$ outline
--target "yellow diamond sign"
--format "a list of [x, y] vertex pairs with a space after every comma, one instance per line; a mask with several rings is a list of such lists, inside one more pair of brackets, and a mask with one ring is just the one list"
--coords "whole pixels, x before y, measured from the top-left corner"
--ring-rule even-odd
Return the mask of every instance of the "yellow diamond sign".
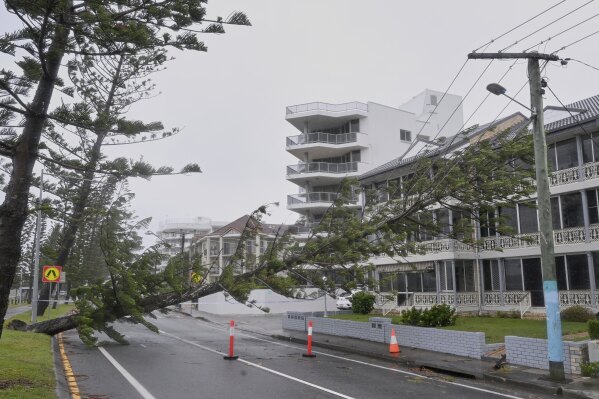
[[42, 282], [51, 282], [49, 283], [59, 282], [62, 270], [62, 266], [45, 266], [43, 267], [42, 278]]

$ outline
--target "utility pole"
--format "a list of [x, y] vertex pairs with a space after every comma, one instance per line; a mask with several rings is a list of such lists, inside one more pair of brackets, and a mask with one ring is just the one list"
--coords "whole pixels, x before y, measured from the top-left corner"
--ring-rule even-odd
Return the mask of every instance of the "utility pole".
[[[540, 233], [540, 242], [544, 298], [546, 310], [548, 345], [548, 355], [550, 379], [562, 382], [565, 378], [562, 335], [554, 253], [554, 239], [552, 221], [549, 185], [547, 161], [547, 147], [544, 127], [543, 106], [542, 96], [544, 92], [540, 71], [539, 60], [558, 61], [559, 57], [554, 54], [533, 53], [472, 53], [468, 55], [468, 59], [528, 59], [528, 72], [533, 123], [534, 149]], [[493, 94], [505, 94], [501, 92], [497, 93]]]

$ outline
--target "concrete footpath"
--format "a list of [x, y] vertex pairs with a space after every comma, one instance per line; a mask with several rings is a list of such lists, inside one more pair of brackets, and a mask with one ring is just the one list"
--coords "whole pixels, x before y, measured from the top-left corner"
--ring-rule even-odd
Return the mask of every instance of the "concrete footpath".
[[[497, 360], [488, 358], [479, 360], [448, 354], [405, 347], [401, 347], [401, 354], [390, 354], [388, 350], [388, 344], [374, 342], [351, 338], [321, 334], [314, 334], [313, 339], [313, 346], [349, 353], [356, 354], [408, 367], [434, 371], [455, 376], [508, 384], [552, 394], [561, 394], [567, 397], [599, 399], [599, 379], [568, 375], [568, 381], [564, 383], [558, 383], [547, 380], [548, 371], [507, 364], [498, 370], [494, 369]], [[235, 319], [238, 329], [257, 334], [269, 336], [283, 341], [306, 344], [307, 340], [306, 333], [282, 329], [281, 315], [245, 316], [224, 317], [204, 312], [195, 311], [192, 316], [226, 326], [229, 319]]]

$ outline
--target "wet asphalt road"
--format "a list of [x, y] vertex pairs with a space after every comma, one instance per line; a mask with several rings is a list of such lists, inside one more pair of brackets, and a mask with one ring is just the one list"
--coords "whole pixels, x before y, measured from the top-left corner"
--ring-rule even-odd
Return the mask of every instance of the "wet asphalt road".
[[[212, 398], [283, 398], [288, 399], [331, 398], [546, 398], [551, 396], [526, 392], [476, 381], [433, 374], [427, 374], [360, 356], [320, 349], [316, 358], [310, 359], [300, 357], [306, 348], [238, 331], [236, 335], [236, 353], [241, 360], [229, 361], [223, 359], [222, 354], [228, 351], [228, 331], [220, 325], [171, 313], [152, 321], [164, 332], [158, 335], [140, 326], [120, 325], [119, 330], [125, 333], [131, 345], [106, 344], [103, 348], [112, 359], [113, 364], [96, 348], [86, 348], [72, 332], [64, 335], [67, 351], [84, 397], [95, 398], [159, 399]], [[119, 371], [119, 367], [130, 375], [129, 380]]]

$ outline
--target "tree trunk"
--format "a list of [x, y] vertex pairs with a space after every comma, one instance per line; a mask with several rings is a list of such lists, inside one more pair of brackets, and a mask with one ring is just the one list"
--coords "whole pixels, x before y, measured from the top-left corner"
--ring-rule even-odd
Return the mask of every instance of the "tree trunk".
[[[84, 172], [82, 184], [73, 207], [73, 212], [64, 231], [63, 237], [56, 261], [56, 265], [62, 266], [63, 270], [67, 264], [69, 256], [76, 239], [77, 233], [84, 217], [84, 213], [87, 206], [88, 199], [92, 191], [92, 181], [95, 176], [95, 170], [101, 157], [101, 150], [103, 142], [109, 130], [109, 126], [100, 126], [92, 149], [90, 159], [87, 165], [87, 170]], [[109, 114], [113, 105], [115, 93], [120, 83], [120, 77], [125, 55], [121, 55], [120, 59], [113, 78], [110, 91], [104, 108], [99, 114], [96, 121], [109, 119]], [[50, 293], [50, 286], [44, 285], [39, 296], [42, 302], [38, 304], [37, 316], [42, 316], [49, 305]]]
[[0, 207], [0, 338], [8, 305], [9, 292], [14, 279], [21, 254], [21, 234], [27, 216], [29, 191], [31, 186], [32, 171], [37, 158], [41, 134], [45, 124], [47, 111], [53, 94], [55, 83], [67, 43], [69, 31], [66, 25], [58, 25], [51, 45], [47, 54], [46, 71], [38, 84], [34, 98], [29, 107], [31, 112], [27, 115], [22, 133], [18, 140], [12, 160], [12, 170], [6, 191], [4, 203]]

